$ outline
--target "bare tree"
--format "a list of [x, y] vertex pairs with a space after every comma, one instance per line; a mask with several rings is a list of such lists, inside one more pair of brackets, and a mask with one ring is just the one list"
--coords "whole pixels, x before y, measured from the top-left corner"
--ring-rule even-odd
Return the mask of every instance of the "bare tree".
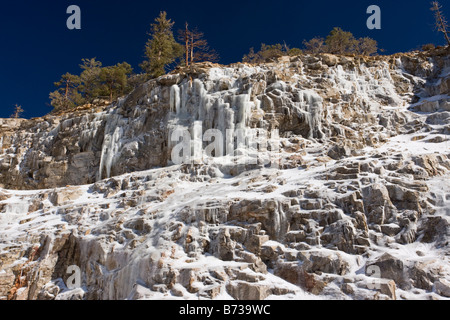
[[438, 31], [443, 33], [448, 44], [449, 46], [450, 44], [450, 39], [447, 31], [449, 28], [448, 23], [445, 17], [442, 12], [442, 7], [438, 1], [434, 1], [433, 0], [431, 9], [435, 14], [435, 18], [436, 22], [435, 26]]
[[307, 53], [316, 54], [324, 52], [326, 48], [325, 47], [325, 40], [319, 36], [308, 41], [304, 40], [303, 43], [304, 47], [305, 45], [305, 50]]
[[185, 64], [187, 68], [189, 66], [190, 56], [189, 51], [190, 53], [189, 47], [190, 49], [190, 43], [191, 39], [190, 34], [188, 22], [186, 22], [185, 25], [185, 30], [179, 30], [179, 35], [178, 37], [180, 41], [184, 44], [185, 54]]
[[189, 30], [188, 23], [186, 23], [185, 30], [179, 30], [179, 40], [183, 42], [185, 49], [185, 62], [186, 66], [196, 62], [207, 61], [216, 62], [219, 60], [219, 56], [215, 50], [210, 48], [207, 41], [204, 37], [204, 33], [201, 32], [196, 29]]
[[21, 114], [25, 111], [24, 110], [21, 105], [16, 104], [15, 107], [14, 112], [10, 117], [10, 118], [14, 118], [16, 119], [20, 118]]

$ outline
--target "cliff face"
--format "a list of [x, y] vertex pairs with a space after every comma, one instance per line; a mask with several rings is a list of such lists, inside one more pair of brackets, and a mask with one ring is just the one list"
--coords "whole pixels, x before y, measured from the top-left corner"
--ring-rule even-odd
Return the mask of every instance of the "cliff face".
[[[47, 299], [141, 299], [158, 297], [263, 299], [282, 294], [288, 298], [312, 298], [312, 294], [337, 298], [404, 298], [449, 296], [448, 240], [450, 235], [450, 159], [450, 60], [446, 51], [429, 55], [416, 53], [370, 58], [339, 57], [331, 55], [284, 57], [275, 63], [254, 66], [242, 64], [227, 66], [200, 64], [148, 82], [112, 106], [29, 120], [0, 119], [0, 195], [0, 296], [12, 298]], [[80, 268], [82, 285], [78, 288], [67, 288], [70, 265]], [[180, 145], [189, 150], [190, 162], [183, 164], [176, 161]], [[219, 133], [214, 140], [216, 158], [207, 156], [211, 134]], [[177, 130], [192, 140], [187, 146], [172, 134]], [[250, 139], [266, 135], [271, 138], [267, 145]]]
[[[278, 63], [258, 66], [234, 65], [230, 67], [198, 66], [192, 70], [162, 78], [145, 84], [126, 98], [107, 108], [23, 121], [4, 119], [0, 124], [0, 182], [6, 189], [39, 189], [93, 183], [103, 178], [169, 165], [171, 153], [169, 134], [174, 126], [182, 126], [192, 131], [196, 121], [202, 121], [202, 130], [217, 129], [224, 132], [228, 129], [247, 128], [279, 129], [281, 135], [291, 134], [332, 143], [323, 145], [328, 148], [335, 144], [346, 146], [355, 153], [363, 147], [376, 145], [381, 140], [413, 128], [412, 115], [405, 112], [405, 106], [416, 92], [422, 88], [429, 95], [446, 94], [446, 78], [440, 86], [430, 86], [430, 82], [446, 65], [447, 59], [441, 58], [434, 62], [406, 56], [367, 60], [323, 55], [318, 57], [304, 56], [300, 58], [286, 59]], [[411, 75], [401, 68], [412, 68]], [[427, 92], [435, 88], [438, 92]]]

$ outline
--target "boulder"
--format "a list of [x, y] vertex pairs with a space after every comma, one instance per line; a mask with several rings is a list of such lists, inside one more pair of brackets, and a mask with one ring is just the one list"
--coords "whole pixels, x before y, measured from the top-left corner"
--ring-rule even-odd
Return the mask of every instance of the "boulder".
[[398, 225], [394, 223], [390, 223], [392, 224], [388, 224], [382, 225], [380, 226], [383, 233], [384, 234], [392, 237], [396, 235], [401, 231], [401, 227]]
[[273, 267], [273, 263], [277, 260], [280, 254], [282, 254], [283, 250], [283, 246], [279, 243], [273, 241], [269, 241], [262, 245], [260, 257], [264, 263], [268, 264], [269, 267]]
[[440, 108], [440, 106], [439, 101], [424, 101], [424, 102], [418, 105], [414, 108], [416, 111], [423, 112], [435, 112], [439, 110]]
[[335, 145], [328, 151], [327, 155], [331, 158], [335, 160], [337, 160], [348, 157], [351, 155], [351, 150], [350, 148], [346, 146]]
[[337, 252], [335, 252], [331, 251], [310, 251], [300, 252], [298, 255], [299, 260], [302, 262], [301, 266], [303, 270], [309, 273], [315, 273], [320, 272], [332, 274], [343, 275], [347, 274], [350, 270], [350, 264], [342, 255]]
[[450, 101], [448, 100], [441, 100], [440, 102], [440, 106], [441, 110], [445, 111], [449, 111], [450, 113]]
[[377, 266], [380, 271], [380, 277], [383, 279], [389, 279], [395, 281], [396, 285], [403, 289], [409, 289], [410, 285], [407, 279], [406, 270], [405, 266], [401, 260], [387, 253], [385, 253], [374, 262], [366, 264], [366, 273], [369, 266]]
[[241, 281], [231, 281], [226, 287], [228, 294], [237, 300], [244, 301], [248, 301], [252, 300], [259, 301], [266, 299], [271, 294], [271, 290], [270, 286], [264, 284], [256, 283], [252, 283]]
[[450, 115], [450, 111], [443, 111], [441, 112], [437, 112], [432, 114], [427, 117], [426, 122], [427, 124], [436, 125], [445, 125], [449, 123]]
[[339, 60], [337, 56], [330, 54], [324, 53], [320, 55], [320, 59], [321, 58], [323, 63], [328, 66], [331, 67], [335, 66], [338, 64]]
[[312, 273], [308, 273], [305, 269], [296, 262], [292, 262], [278, 261], [275, 269], [274, 270], [274, 274], [279, 277], [295, 285], [299, 286], [303, 289], [315, 295], [319, 295], [327, 285], [327, 283], [323, 281], [316, 275]]
[[15, 274], [13, 273], [11, 269], [10, 269], [6, 272], [4, 272], [0, 273], [0, 297], [6, 297], [8, 294], [10, 289], [13, 288], [16, 278]]
[[244, 244], [247, 250], [257, 255], [260, 255], [263, 244], [270, 240], [268, 235], [258, 235], [252, 234], [254, 235], [249, 236], [245, 243]]
[[426, 267], [427, 263], [419, 262], [418, 262], [412, 267], [411, 267], [408, 273], [414, 287], [422, 289], [427, 291], [431, 291], [433, 286], [433, 284], [435, 281], [435, 277]]
[[397, 209], [404, 210], [410, 210], [421, 211], [420, 200], [420, 195], [418, 191], [410, 190], [402, 187], [398, 185], [388, 185], [387, 188], [389, 192], [389, 197], [390, 199]]
[[379, 225], [383, 224], [391, 217], [392, 213], [395, 208], [390, 199], [388, 189], [384, 185], [379, 183], [376, 183], [363, 189], [362, 190], [362, 194], [364, 203], [365, 213], [369, 224], [371, 223]]
[[450, 234], [450, 220], [448, 217], [438, 216], [428, 216], [423, 218], [420, 222], [420, 226], [417, 232], [423, 235], [421, 242], [430, 243], [436, 241], [440, 245], [447, 245], [449, 240]]
[[347, 253], [356, 253], [355, 248], [356, 241], [357, 235], [355, 227], [350, 219], [342, 219], [325, 227], [324, 231], [320, 236], [320, 238], [322, 245], [328, 248], [336, 248]]
[[425, 169], [430, 176], [436, 176], [441, 175], [445, 172], [440, 168], [440, 160], [443, 161], [435, 154], [428, 154], [426, 155], [421, 155], [413, 158], [413, 162], [414, 161], [416, 165]]
[[434, 284], [435, 289], [438, 294], [446, 297], [450, 297], [450, 282], [445, 279], [438, 279]]
[[229, 212], [228, 220], [234, 220], [243, 221], [251, 223], [261, 223], [263, 228], [267, 233], [271, 240], [281, 240], [287, 232], [289, 227], [286, 214], [290, 206], [290, 200], [281, 201], [273, 199], [269, 199], [267, 200], [243, 200], [236, 203], [231, 206]]
[[392, 280], [383, 279], [379, 279], [378, 281], [379, 287], [379, 292], [382, 294], [387, 295], [390, 299], [395, 300], [396, 300], [396, 283]]
[[56, 206], [61, 205], [67, 202], [76, 200], [85, 192], [81, 189], [79, 188], [65, 188], [63, 189], [55, 190], [49, 194], [49, 200]]

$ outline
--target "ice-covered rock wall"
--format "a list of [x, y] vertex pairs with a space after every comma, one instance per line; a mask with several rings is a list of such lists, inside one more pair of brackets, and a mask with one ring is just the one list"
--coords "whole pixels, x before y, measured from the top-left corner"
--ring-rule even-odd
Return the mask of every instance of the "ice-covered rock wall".
[[[411, 121], [401, 108], [413, 98], [416, 90], [429, 91], [423, 79], [408, 73], [404, 68], [415, 68], [412, 72], [433, 74], [433, 66], [447, 60], [438, 57], [437, 62], [411, 67], [413, 58], [396, 57], [365, 59], [323, 55], [318, 57], [306, 56], [282, 59], [277, 63], [254, 66], [239, 64], [226, 67], [202, 65], [148, 82], [110, 107], [22, 121], [3, 119], [0, 124], [0, 186], [12, 189], [32, 189], [85, 184], [125, 173], [170, 165], [172, 149], [176, 143], [172, 141], [170, 134], [176, 128], [184, 128], [190, 132], [192, 140], [197, 142], [194, 153], [204, 149], [207, 143], [200, 138], [210, 129], [216, 129], [223, 133], [223, 153], [229, 155], [238, 147], [234, 137], [250, 135], [249, 129], [278, 130], [283, 137], [293, 133], [315, 141], [334, 141], [339, 148], [360, 149], [377, 143], [401, 130], [396, 124]], [[374, 133], [372, 128], [382, 124]]]

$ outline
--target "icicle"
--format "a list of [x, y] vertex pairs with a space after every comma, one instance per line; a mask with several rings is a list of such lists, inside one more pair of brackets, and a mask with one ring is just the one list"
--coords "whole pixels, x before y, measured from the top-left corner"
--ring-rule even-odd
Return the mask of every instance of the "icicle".
[[171, 87], [170, 96], [170, 111], [173, 113], [179, 114], [180, 112], [181, 103], [180, 98], [180, 87], [179, 89], [178, 85], [174, 85]]
[[206, 109], [207, 93], [204, 87], [204, 84], [198, 79], [194, 79], [193, 84], [194, 92], [196, 96], [196, 100], [197, 118], [198, 120], [202, 121], [205, 119], [206, 113]]
[[180, 113], [186, 113], [188, 108], [189, 92], [190, 87], [190, 83], [189, 82], [185, 82], [181, 87], [181, 98], [180, 109]]
[[[111, 117], [115, 117], [111, 121], [106, 124], [105, 131], [105, 136], [103, 144], [101, 157], [98, 176], [98, 180], [102, 180], [104, 178], [110, 178], [111, 174], [112, 167], [119, 152], [121, 145], [121, 139], [123, 135], [123, 129], [119, 121], [119, 116], [115, 115], [111, 115]], [[106, 171], [106, 175], [107, 176], [103, 177], [103, 169], [107, 170]]]
[[203, 157], [202, 158], [203, 152], [202, 148], [203, 146], [203, 132], [202, 121], [195, 121], [192, 128], [192, 146], [191, 144], [192, 150], [193, 160], [196, 161], [201, 161]]
[[238, 125], [237, 127], [242, 129], [246, 128], [251, 110], [251, 108], [254, 104], [250, 101], [250, 94], [241, 94], [243, 95], [234, 96], [233, 99], [233, 103], [237, 109], [237, 117], [236, 121]]

